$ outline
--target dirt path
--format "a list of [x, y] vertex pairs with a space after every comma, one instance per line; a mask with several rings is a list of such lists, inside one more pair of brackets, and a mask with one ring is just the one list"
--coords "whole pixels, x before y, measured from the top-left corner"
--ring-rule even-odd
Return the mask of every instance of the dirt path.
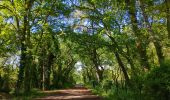
[[44, 91], [47, 96], [39, 98], [36, 98], [36, 100], [102, 100], [101, 97], [97, 96], [92, 94], [90, 90], [85, 88], [73, 88], [75, 89], [70, 89], [56, 90], [48, 91]]
[[11, 94], [10, 96], [9, 94], [0, 92], [0, 100], [7, 100], [11, 98]]

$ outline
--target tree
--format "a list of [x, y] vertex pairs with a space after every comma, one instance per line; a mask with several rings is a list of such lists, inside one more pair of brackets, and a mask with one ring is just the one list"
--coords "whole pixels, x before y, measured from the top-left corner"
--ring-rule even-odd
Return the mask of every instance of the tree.
[[167, 20], [167, 26], [168, 34], [168, 38], [170, 38], [170, 26], [169, 28], [170, 24], [170, 14], [169, 16], [170, 10], [170, 1], [169, 0], [165, 0], [166, 8]]

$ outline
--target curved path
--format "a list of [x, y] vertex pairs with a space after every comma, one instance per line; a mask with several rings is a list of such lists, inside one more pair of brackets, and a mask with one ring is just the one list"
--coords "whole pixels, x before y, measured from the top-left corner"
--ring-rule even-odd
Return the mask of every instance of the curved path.
[[36, 100], [102, 100], [101, 97], [97, 96], [92, 94], [90, 90], [85, 88], [80, 88], [80, 87], [78, 88], [70, 89], [56, 90], [44, 91], [47, 96], [39, 98], [36, 98]]

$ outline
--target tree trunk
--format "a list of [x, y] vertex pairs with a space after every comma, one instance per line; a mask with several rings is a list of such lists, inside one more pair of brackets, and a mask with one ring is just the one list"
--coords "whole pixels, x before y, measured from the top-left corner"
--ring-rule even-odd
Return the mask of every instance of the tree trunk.
[[167, 25], [168, 35], [169, 40], [170, 38], [170, 0], [165, 0], [166, 6], [167, 19]]
[[[30, 27], [29, 23], [30, 19], [29, 21], [30, 17], [29, 19], [30, 14], [30, 10], [27, 8], [25, 8], [26, 13], [27, 13], [24, 17], [24, 28], [26, 35], [26, 40], [25, 41], [27, 49], [26, 57], [25, 61], [26, 61], [25, 71], [24, 84], [24, 91], [26, 92], [30, 92], [31, 86], [31, 79], [32, 81], [31, 77], [32, 73], [31, 75], [31, 69], [33, 61], [32, 54], [32, 52], [30, 50], [32, 49], [32, 45], [30, 40], [31, 36]], [[25, 5], [27, 5], [26, 3]]]
[[131, 67], [132, 72], [133, 76], [134, 76], [138, 75], [136, 73], [136, 69], [133, 61], [131, 57], [131, 53], [130, 52], [129, 47], [130, 46], [126, 45], [127, 52], [127, 56], [125, 57], [130, 65]]
[[44, 85], [44, 79], [45, 81], [44, 76], [45, 71], [44, 66], [45, 58], [44, 60], [45, 56], [45, 51], [44, 53], [45, 50], [43, 46], [41, 47], [40, 45], [41, 50], [40, 48], [40, 54], [38, 60], [39, 63], [38, 66], [39, 80], [38, 78], [39, 82], [39, 88], [42, 88], [40, 89], [45, 90]]
[[95, 48], [93, 50], [92, 57], [93, 55], [92, 60], [97, 73], [98, 80], [100, 83], [103, 79], [103, 73], [104, 69], [99, 69], [99, 66], [101, 66], [99, 63], [99, 59], [96, 57], [98, 56]]
[[21, 87], [24, 77], [24, 71], [26, 64], [26, 47], [25, 43], [26, 37], [25, 39], [26, 32], [25, 34], [26, 30], [24, 30], [21, 37], [21, 52], [20, 63], [19, 70], [18, 79], [16, 85], [16, 91], [15, 89], [16, 94], [18, 94], [20, 89], [21, 89]]
[[42, 69], [42, 89], [44, 92], [45, 88], [45, 67], [43, 62]]
[[30, 92], [31, 86], [30, 82], [31, 84], [31, 73], [30, 75], [31, 71], [31, 68], [30, 67], [32, 66], [32, 62], [31, 55], [28, 55], [31, 53], [27, 54], [26, 61], [25, 69], [24, 82], [24, 92]]
[[115, 56], [120, 67], [123, 73], [125, 80], [128, 86], [129, 85], [130, 85], [129, 77], [125, 67], [121, 59], [119, 54], [117, 53], [119, 52], [114, 51]]
[[31, 85], [31, 89], [32, 87], [35, 88], [39, 88], [39, 82], [40, 82], [38, 78], [39, 73], [38, 72], [37, 67], [38, 67], [35, 61], [35, 58], [31, 67], [31, 80], [32, 78]]
[[93, 80], [92, 79], [89, 73], [88, 69], [86, 69], [86, 72], [88, 80], [89, 81]]
[[[55, 83], [54, 86], [55, 88], [60, 88], [60, 84], [59, 85], [60, 81], [61, 81], [62, 75], [61, 74], [62, 74], [62, 64], [60, 60], [58, 60], [58, 62], [57, 62], [57, 67], [58, 67], [57, 71], [55, 72], [55, 74], [53, 74], [53, 82]], [[55, 76], [54, 76], [55, 75]]]
[[150, 32], [150, 37], [154, 38], [153, 39], [152, 41], [154, 44], [156, 51], [159, 63], [162, 64], [160, 63], [165, 60], [164, 59], [162, 48], [162, 45], [160, 43], [158, 38], [156, 38], [156, 34], [153, 30], [152, 27], [149, 22], [148, 17], [146, 14], [144, 6], [144, 2], [143, 4], [142, 0], [138, 0], [140, 1], [140, 7], [143, 13], [144, 19], [146, 23], [148, 32]]
[[146, 50], [146, 43], [143, 42], [146, 42], [142, 40], [146, 40], [143, 36], [141, 32], [138, 28], [137, 16], [135, 12], [136, 7], [135, 4], [135, 0], [125, 0], [126, 5], [129, 11], [131, 21], [132, 25], [132, 28], [136, 37], [137, 37], [136, 44], [137, 50], [139, 54], [140, 58], [141, 66], [148, 70], [150, 69], [150, 64], [149, 66], [148, 58]]
[[[30, 90], [30, 80], [31, 82], [30, 75], [30, 69], [32, 62], [32, 56], [31, 51], [26, 51], [31, 49], [30, 34], [29, 18], [30, 14], [30, 9], [33, 3], [33, 2], [25, 0], [25, 5], [24, 3], [25, 9], [24, 8], [25, 12], [23, 20], [23, 27], [24, 25], [23, 31], [21, 35], [21, 52], [20, 67], [18, 77], [16, 89], [16, 93], [18, 93], [20, 88], [22, 84], [23, 78], [24, 80], [24, 90], [25, 92], [29, 92]], [[17, 26], [19, 29], [19, 21], [18, 17], [16, 17], [17, 22]]]
[[[136, 75], [135, 72], [136, 74], [135, 70], [135, 67], [132, 59], [131, 58], [129, 49], [127, 45], [126, 44], [127, 53], [125, 54], [123, 50], [122, 51], [122, 47], [121, 49], [115, 40], [112, 36], [109, 36], [109, 37], [111, 40], [113, 44], [114, 48], [116, 48], [117, 48], [119, 53], [124, 57], [125, 57], [129, 64], [130, 64], [133, 74]], [[113, 48], [112, 46], [111, 48]], [[116, 50], [117, 49], [115, 49], [115, 50]]]
[[46, 87], [44, 88], [49, 89], [50, 89], [50, 79], [51, 69], [53, 64], [53, 60], [55, 57], [51, 52], [48, 56], [47, 61], [47, 67], [46, 65], [47, 69], [46, 72], [47, 70], [46, 74], [45, 85]]
[[156, 49], [156, 51], [158, 58], [159, 64], [160, 64], [164, 61], [164, 57], [162, 49], [162, 45], [158, 42], [156, 42], [158, 41], [154, 42], [154, 45]]

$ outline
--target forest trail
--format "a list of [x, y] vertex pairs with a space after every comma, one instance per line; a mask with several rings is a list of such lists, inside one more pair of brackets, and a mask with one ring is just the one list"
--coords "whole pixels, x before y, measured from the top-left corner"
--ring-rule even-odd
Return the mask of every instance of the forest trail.
[[70, 89], [56, 90], [44, 91], [45, 94], [47, 94], [47, 96], [39, 98], [34, 99], [36, 100], [102, 100], [102, 98], [98, 96], [92, 94], [92, 92], [90, 90], [83, 87], [78, 87], [76, 88]]
[[7, 100], [11, 98], [11, 95], [5, 93], [1, 93], [0, 91], [0, 100]]

